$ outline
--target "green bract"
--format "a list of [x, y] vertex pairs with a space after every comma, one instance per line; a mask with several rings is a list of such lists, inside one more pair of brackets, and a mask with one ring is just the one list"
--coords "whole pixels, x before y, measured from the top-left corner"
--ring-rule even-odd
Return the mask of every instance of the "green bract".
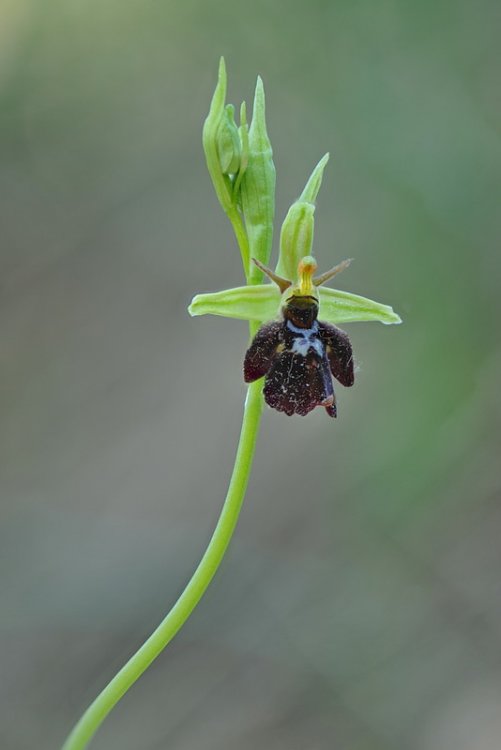
[[[218, 292], [196, 295], [188, 309], [192, 316], [209, 314], [248, 320], [255, 324], [273, 319], [280, 315], [282, 294], [274, 283], [262, 283], [263, 275], [259, 267], [252, 263], [252, 258], [267, 266], [271, 254], [275, 199], [275, 170], [272, 158], [272, 150], [266, 129], [264, 88], [261, 79], [257, 79], [251, 125], [247, 127], [245, 103], [240, 108], [240, 127], [234, 123], [234, 106], [226, 103], [227, 78], [224, 60], [221, 58], [217, 84], [203, 131], [203, 143], [209, 172], [218, 198], [232, 224], [240, 249], [247, 285]], [[321, 184], [324, 169], [329, 157], [327, 153], [314, 169], [300, 197], [292, 204], [282, 225], [280, 236], [280, 252], [275, 274], [296, 284], [298, 280], [298, 266], [302, 258], [312, 255], [315, 203]], [[401, 323], [400, 317], [388, 306], [348, 292], [319, 287], [319, 320], [335, 323], [363, 321], [379, 321], [386, 324]]]

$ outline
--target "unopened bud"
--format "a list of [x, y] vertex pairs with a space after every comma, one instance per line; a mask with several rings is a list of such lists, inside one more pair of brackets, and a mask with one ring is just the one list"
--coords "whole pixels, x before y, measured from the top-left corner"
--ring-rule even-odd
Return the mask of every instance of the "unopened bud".
[[290, 208], [282, 226], [280, 240], [280, 254], [276, 271], [279, 275], [292, 280], [297, 280], [299, 263], [306, 256], [311, 256], [314, 234], [314, 223], [315, 201], [321, 185], [323, 170], [328, 160], [328, 155], [325, 155], [314, 169], [299, 199]]
[[234, 108], [232, 104], [227, 104], [224, 109], [218, 129], [217, 134], [217, 149], [222, 173], [228, 175], [237, 173], [240, 167], [240, 163], [241, 149], [239, 131], [234, 119]]
[[[267, 265], [271, 253], [275, 202], [275, 169], [272, 158], [272, 150], [266, 127], [265, 114], [265, 98], [262, 80], [258, 78], [255, 92], [252, 119], [248, 135], [248, 164], [240, 184], [240, 198], [250, 249], [250, 257], [254, 258]], [[263, 275], [257, 266], [250, 264], [247, 272], [250, 283], [259, 283]]]
[[313, 244], [314, 230], [314, 214], [315, 208], [314, 204], [301, 201], [297, 201], [290, 208], [282, 226], [280, 240], [280, 255], [277, 270], [277, 274], [296, 281], [298, 274], [298, 266], [302, 258], [310, 255]]

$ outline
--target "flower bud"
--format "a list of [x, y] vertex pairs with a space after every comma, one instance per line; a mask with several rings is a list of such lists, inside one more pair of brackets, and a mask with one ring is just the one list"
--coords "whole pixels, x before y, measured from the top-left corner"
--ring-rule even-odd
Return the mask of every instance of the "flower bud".
[[232, 190], [230, 178], [221, 171], [218, 137], [220, 126], [225, 118], [225, 103], [227, 83], [226, 70], [223, 57], [220, 59], [217, 85], [211, 103], [209, 113], [205, 121], [203, 129], [203, 145], [206, 157], [207, 165], [217, 197], [224, 211], [228, 213], [232, 207]]
[[279, 262], [276, 270], [279, 275], [295, 281], [298, 275], [298, 265], [302, 258], [311, 254], [314, 232], [314, 214], [315, 208], [314, 204], [298, 200], [290, 208], [282, 226], [280, 240], [280, 253]]
[[298, 265], [303, 257], [311, 255], [314, 233], [314, 223], [315, 201], [321, 185], [323, 171], [329, 157], [327, 153], [315, 168], [298, 200], [292, 204], [282, 225], [280, 240], [280, 253], [276, 271], [278, 275], [293, 280], [297, 280]]
[[239, 132], [234, 119], [234, 106], [228, 103], [224, 108], [217, 132], [217, 149], [222, 173], [228, 175], [237, 173], [240, 167], [241, 153], [241, 148]]
[[[258, 78], [256, 86], [252, 118], [248, 136], [248, 162], [246, 170], [241, 180], [239, 198], [241, 205], [250, 248], [250, 258], [255, 258], [265, 265], [269, 262], [272, 244], [275, 201], [275, 169], [272, 157], [272, 150], [266, 127], [264, 90], [262, 80]], [[249, 283], [259, 283], [263, 273], [251, 263], [246, 273]]]

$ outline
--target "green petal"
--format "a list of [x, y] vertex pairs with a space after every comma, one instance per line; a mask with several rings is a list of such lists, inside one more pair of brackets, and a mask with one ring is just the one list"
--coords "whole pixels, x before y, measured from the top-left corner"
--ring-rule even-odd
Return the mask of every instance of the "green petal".
[[379, 321], [385, 324], [398, 324], [402, 322], [400, 317], [395, 313], [391, 307], [357, 295], [346, 292], [323, 287], [318, 289], [320, 301], [319, 320], [335, 323], [371, 321]]
[[196, 295], [188, 309], [190, 315], [195, 316], [210, 314], [233, 318], [255, 321], [265, 321], [275, 319], [279, 311], [281, 298], [278, 288], [273, 285], [267, 284], [234, 288], [214, 293]]

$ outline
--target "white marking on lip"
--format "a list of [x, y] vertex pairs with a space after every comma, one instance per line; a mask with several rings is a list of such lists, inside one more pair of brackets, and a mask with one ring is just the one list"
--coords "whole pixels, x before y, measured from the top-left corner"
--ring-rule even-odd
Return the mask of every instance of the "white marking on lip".
[[295, 335], [291, 351], [293, 353], [299, 354], [303, 356], [306, 356], [309, 350], [313, 349], [318, 355], [322, 356], [324, 351], [323, 344], [317, 336], [318, 328], [318, 324], [316, 320], [311, 328], [300, 328], [293, 325], [291, 321], [287, 321], [287, 326]]

